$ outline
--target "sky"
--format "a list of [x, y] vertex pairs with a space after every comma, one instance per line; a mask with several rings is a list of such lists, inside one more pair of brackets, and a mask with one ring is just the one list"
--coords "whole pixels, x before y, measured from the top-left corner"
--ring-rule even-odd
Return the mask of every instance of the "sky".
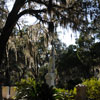
[[[59, 27], [57, 29], [58, 34], [58, 38], [64, 43], [68, 46], [72, 44], [75, 44], [75, 37], [77, 37], [77, 33], [73, 32], [70, 28], [66, 29]], [[33, 17], [28, 15], [29, 16], [25, 16], [24, 19], [26, 22], [27, 20], [27, 24], [30, 25], [34, 25], [34, 23], [36, 20], [37, 19]], [[7, 5], [10, 12], [13, 6], [13, 3], [15, 2], [8, 2]], [[23, 17], [20, 19], [21, 20]]]

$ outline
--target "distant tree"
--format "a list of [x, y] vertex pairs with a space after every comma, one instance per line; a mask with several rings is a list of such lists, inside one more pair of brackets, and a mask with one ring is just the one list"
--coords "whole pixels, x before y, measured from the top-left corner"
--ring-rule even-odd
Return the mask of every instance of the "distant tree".
[[90, 51], [93, 61], [94, 66], [99, 66], [100, 64], [99, 60], [100, 62], [100, 50], [99, 52], [100, 46], [100, 42], [97, 42], [95, 43], [91, 46]]
[[[88, 33], [88, 31], [84, 32], [86, 33], [81, 32], [79, 37], [76, 41], [77, 45], [77, 55], [79, 59], [83, 64], [84, 66], [85, 64], [84, 68], [85, 66], [87, 70], [85, 71], [88, 73], [91, 71], [92, 65], [92, 58], [90, 53], [91, 51], [90, 50], [91, 46], [95, 43], [95, 39], [93, 35], [92, 37], [92, 33]], [[88, 78], [90, 75], [88, 74]]]
[[84, 66], [80, 61], [77, 56], [77, 51], [75, 50], [77, 50], [75, 45], [71, 45], [68, 47], [63, 51], [61, 52], [63, 53], [59, 54], [58, 58], [57, 56], [56, 65], [57, 70], [58, 80], [59, 82], [57, 83], [59, 83], [58, 86], [59, 87], [65, 88], [69, 88], [68, 83], [70, 80], [80, 79], [85, 76], [85, 70], [84, 68], [83, 70]]

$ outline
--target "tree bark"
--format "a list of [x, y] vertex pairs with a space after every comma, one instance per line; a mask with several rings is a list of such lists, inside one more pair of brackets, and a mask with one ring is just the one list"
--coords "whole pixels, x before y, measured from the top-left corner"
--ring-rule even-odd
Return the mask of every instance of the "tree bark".
[[[13, 29], [19, 18], [18, 17], [18, 13], [23, 5], [25, 4], [25, 0], [16, 0], [15, 2], [12, 10], [9, 14], [7, 18], [7, 20], [3, 29], [0, 36], [0, 68], [1, 66], [4, 55], [4, 53], [6, 49], [6, 45], [9, 38], [11, 34]], [[0, 100], [2, 100], [2, 88], [0, 84]]]
[[1, 33], [0, 38], [0, 65], [1, 65], [3, 57], [4, 57], [4, 50], [5, 52], [7, 42], [10, 36], [15, 25], [18, 20], [18, 13], [22, 6], [24, 5], [25, 1], [26, 0], [16, 0], [15, 2], [12, 10], [9, 14], [5, 25]]

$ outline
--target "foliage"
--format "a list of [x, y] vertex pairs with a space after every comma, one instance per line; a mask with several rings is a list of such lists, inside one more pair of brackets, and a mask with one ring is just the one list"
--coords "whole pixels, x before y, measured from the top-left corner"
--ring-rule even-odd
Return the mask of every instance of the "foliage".
[[99, 42], [95, 42], [98, 40], [94, 37], [96, 37], [95, 32], [91, 32], [91, 30], [85, 30], [87, 31], [82, 31], [79, 36], [80, 37], [76, 40], [77, 46], [77, 56], [80, 61], [84, 66], [85, 70], [86, 68], [87, 77], [85, 78], [89, 78], [93, 76], [94, 76], [94, 71], [96, 66], [97, 67], [99, 64], [99, 58], [100, 60], [99, 50], [98, 52], [100, 44]]
[[86, 76], [86, 71], [85, 67], [80, 61], [77, 56], [76, 46], [74, 45], [70, 45], [70, 46], [65, 49], [66, 50], [61, 51], [61, 53], [59, 53], [59, 54], [56, 61], [56, 65], [58, 77], [58, 81], [59, 81], [57, 86], [61, 88], [64, 88], [71, 89], [77, 84], [81, 82], [81, 78]]
[[57, 94], [54, 95], [56, 99], [57, 100], [74, 100], [76, 93], [75, 89], [73, 90], [67, 90], [59, 88], [55, 88], [55, 93]]
[[[6, 1], [5, 0], [0, 0], [0, 29], [2, 29], [7, 18], [7, 15], [8, 15], [8, 10], [7, 10]], [[1, 31], [1, 30], [0, 31]]]
[[54, 91], [54, 89], [53, 88], [48, 86], [47, 84], [43, 83], [36, 82], [34, 79], [30, 78], [26, 79], [28, 80], [22, 79], [20, 83], [17, 83], [18, 88], [17, 89], [17, 94], [16, 99], [20, 99], [35, 100], [54, 100], [54, 95], [53, 97]]
[[[38, 76], [42, 77], [39, 74], [39, 69], [41, 66], [45, 66], [45, 62], [47, 67], [49, 59], [49, 57], [48, 56], [50, 52], [50, 50], [48, 50], [48, 45], [51, 41], [51, 38], [48, 39], [45, 37], [50, 35], [48, 34], [47, 33], [47, 28], [44, 27], [44, 25], [40, 25], [38, 22], [38, 24], [29, 26], [24, 26], [20, 32], [17, 30], [16, 29], [14, 35], [12, 35], [9, 39], [8, 44], [7, 42], [6, 54], [5, 61], [2, 66], [2, 70], [0, 71], [3, 71], [4, 76], [7, 81], [10, 81], [11, 84], [13, 84], [17, 81], [20, 81], [21, 78], [25, 78], [29, 76], [31, 77], [38, 78]], [[9, 75], [7, 75], [5, 76], [6, 71], [7, 69]], [[10, 78], [9, 80], [6, 76], [10, 76]], [[6, 85], [6, 82], [5, 83]]]
[[88, 79], [83, 82], [83, 84], [87, 86], [87, 90], [86, 93], [87, 91], [87, 96], [89, 99], [96, 100], [100, 100], [100, 80], [98, 80], [95, 78], [90, 78], [92, 79]]
[[74, 100], [76, 94], [76, 90], [75, 89], [73, 90], [67, 90], [58, 88], [50, 87], [46, 84], [38, 82], [37, 82], [33, 79], [31, 78], [26, 79], [28, 80], [22, 79], [20, 83], [17, 83], [17, 92], [16, 99], [20, 99], [35, 100]]
[[80, 61], [84, 66], [87, 70], [85, 71], [90, 73], [88, 73], [88, 78], [94, 75], [95, 66], [96, 68], [100, 63], [99, 61], [100, 57], [99, 53], [98, 49], [99, 51], [100, 42], [95, 42], [94, 37], [93, 39], [92, 34], [87, 34], [86, 36], [83, 32], [83, 36], [82, 33], [77, 41], [77, 56]]
[[77, 45], [77, 56], [80, 61], [84, 66], [85, 70], [86, 68], [87, 77], [85, 78], [89, 77], [87, 78], [91, 77], [92, 74], [91, 69], [92, 69], [94, 65], [93, 66], [93, 61], [90, 48], [91, 48], [91, 47], [95, 42], [95, 40], [93, 36], [91, 35], [93, 34], [87, 33], [88, 31], [84, 32], [81, 32], [79, 37], [76, 41]]
[[[100, 100], [100, 80], [99, 80], [96, 78], [90, 78], [92, 79], [88, 79], [84, 80], [82, 84], [84, 84], [86, 87], [86, 93], [88, 100]], [[73, 90], [58, 89], [56, 87], [56, 90], [57, 94], [55, 95], [57, 99], [58, 100], [74, 100], [74, 99], [76, 95], [76, 88], [75, 86]]]
[[96, 67], [97, 66], [100, 64], [99, 60], [100, 62], [100, 50], [99, 52], [100, 46], [100, 42], [97, 42], [95, 43], [91, 46], [90, 51], [93, 63]]
[[58, 77], [58, 82], [57, 86], [61, 88], [63, 88], [72, 89], [76, 84], [81, 83], [81, 79], [83, 78], [84, 79], [89, 78], [95, 75], [95, 73], [96, 67], [97, 69], [100, 63], [99, 61], [100, 59], [100, 55], [99, 50], [98, 52], [100, 46], [100, 42], [94, 43], [91, 37], [90, 41], [88, 38], [84, 40], [85, 36], [83, 36], [79, 38], [78, 42], [78, 46], [71, 45], [64, 50], [61, 51], [58, 56], [56, 61], [56, 65]]

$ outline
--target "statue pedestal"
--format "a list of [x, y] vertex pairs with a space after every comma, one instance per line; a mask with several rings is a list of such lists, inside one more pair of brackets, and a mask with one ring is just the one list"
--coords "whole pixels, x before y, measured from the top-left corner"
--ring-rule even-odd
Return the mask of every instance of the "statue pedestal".
[[47, 73], [45, 77], [46, 81], [46, 82], [50, 87], [55, 85], [55, 81], [54, 83], [55, 77], [55, 73], [49, 73], [51, 72]]

